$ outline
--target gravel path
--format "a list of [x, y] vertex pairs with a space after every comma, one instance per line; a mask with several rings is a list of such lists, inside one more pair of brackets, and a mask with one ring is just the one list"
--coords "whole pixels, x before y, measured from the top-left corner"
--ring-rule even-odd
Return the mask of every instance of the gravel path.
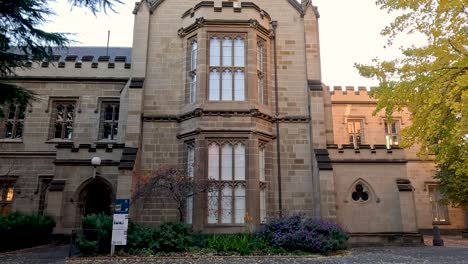
[[68, 246], [64, 245], [57, 246], [55, 245], [46, 246], [4, 254], [0, 254], [0, 264], [43, 264], [47, 263], [68, 264], [85, 264], [90, 263], [111, 264], [148, 264], [152, 263], [161, 264], [170, 264], [174, 263], [179, 264], [227, 264], [274, 263], [302, 264], [309, 263], [336, 264], [347, 264], [370, 263], [376, 264], [397, 263], [425, 263], [460, 264], [464, 263], [468, 264], [468, 240], [454, 239], [445, 239], [447, 247], [434, 247], [430, 246], [412, 247], [393, 247], [359, 248], [349, 250], [343, 255], [328, 257], [250, 257], [243, 258], [239, 257], [206, 257], [198, 259], [174, 258], [142, 258], [138, 259], [134, 258], [111, 258], [71, 259], [67, 260], [68, 252]]

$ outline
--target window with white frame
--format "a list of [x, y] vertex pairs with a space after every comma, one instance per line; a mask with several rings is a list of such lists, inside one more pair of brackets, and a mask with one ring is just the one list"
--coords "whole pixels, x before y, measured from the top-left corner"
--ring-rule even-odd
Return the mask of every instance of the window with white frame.
[[429, 199], [431, 204], [432, 220], [435, 223], [447, 223], [449, 222], [448, 211], [447, 205], [441, 202], [442, 198], [443, 198], [437, 185], [429, 185], [428, 187], [429, 195]]
[[[191, 142], [186, 144], [186, 170], [187, 176], [192, 178], [192, 181], [194, 176], [195, 160], [195, 146], [193, 142]], [[190, 193], [186, 200], [186, 209], [185, 220], [186, 224], [192, 224], [193, 220], [193, 197]]]
[[268, 98], [267, 94], [266, 67], [266, 61], [267, 63], [266, 56], [266, 42], [262, 39], [260, 39], [257, 43], [257, 81], [258, 95], [258, 99], [259, 103], [263, 104], [267, 104], [267, 98]]
[[114, 140], [117, 138], [118, 131], [119, 111], [119, 102], [108, 102], [104, 101], [101, 105], [101, 111], [100, 130], [100, 134], [99, 139], [103, 139]]
[[362, 120], [358, 119], [348, 119], [347, 122], [347, 128], [349, 143], [354, 145], [356, 149], [362, 142], [363, 135], [361, 134], [363, 133], [362, 128]]
[[7, 139], [21, 139], [23, 135], [23, 130], [25, 114], [25, 107], [17, 104], [12, 104], [6, 107], [4, 111], [5, 115], [4, 120], [0, 127], [1, 132], [0, 138]]
[[51, 133], [49, 138], [54, 139], [72, 139], [74, 122], [75, 116], [75, 102], [71, 101], [54, 101], [52, 108], [52, 120]]
[[192, 103], [191, 104], [196, 102], [197, 88], [197, 67], [198, 61], [197, 57], [198, 47], [197, 39], [196, 38], [192, 38], [189, 42], [190, 46], [190, 60], [189, 77], [188, 75], [189, 81], [189, 103]]
[[209, 101], [245, 101], [245, 38], [243, 34], [213, 34], [209, 40], [209, 52], [210, 56], [209, 61], [210, 70], [209, 75]]
[[260, 192], [260, 222], [262, 223], [266, 223], [267, 219], [267, 193], [265, 171], [265, 146], [260, 146], [259, 149], [259, 170]]
[[399, 122], [395, 120], [391, 121], [386, 120], [384, 123], [385, 130], [386, 142], [387, 147], [389, 147], [392, 145], [399, 145], [399, 133], [400, 127]]
[[246, 146], [241, 142], [211, 142], [208, 147], [208, 178], [214, 181], [215, 185], [210, 190], [208, 194], [208, 224], [243, 224], [245, 215], [246, 201]]

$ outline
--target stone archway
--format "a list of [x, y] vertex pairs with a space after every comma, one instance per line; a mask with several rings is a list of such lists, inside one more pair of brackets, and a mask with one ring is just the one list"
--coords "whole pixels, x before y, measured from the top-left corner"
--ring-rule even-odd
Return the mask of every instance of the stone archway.
[[111, 214], [111, 206], [113, 202], [114, 197], [114, 193], [112, 187], [105, 179], [98, 177], [91, 179], [84, 183], [79, 193], [79, 205], [80, 217], [91, 214], [96, 214], [103, 213], [109, 215]]

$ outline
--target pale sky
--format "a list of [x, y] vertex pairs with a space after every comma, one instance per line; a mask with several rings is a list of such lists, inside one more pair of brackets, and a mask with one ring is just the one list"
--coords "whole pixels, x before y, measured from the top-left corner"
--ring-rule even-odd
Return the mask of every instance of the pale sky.
[[[386, 40], [379, 35], [381, 30], [391, 21], [391, 16], [377, 7], [374, 0], [313, 0], [313, 4], [318, 6], [321, 17], [319, 20], [320, 32], [322, 75], [322, 80], [326, 85], [353, 86], [368, 86], [377, 85], [376, 81], [360, 77], [357, 71], [353, 66], [355, 62], [364, 63], [370, 63], [374, 57], [390, 58], [399, 54], [397, 48], [385, 49]], [[122, 1], [126, 4], [117, 7], [118, 14], [109, 11], [107, 15], [99, 12], [96, 17], [89, 10], [76, 8], [71, 9], [66, 0], [55, 0], [58, 2], [52, 4], [52, 8], [59, 15], [50, 18], [50, 22], [43, 28], [51, 31], [77, 33], [73, 38], [78, 41], [77, 46], [107, 46], [107, 33], [110, 29], [110, 46], [125, 46], [130, 47], [132, 44], [134, 15], [132, 13], [135, 1]]]

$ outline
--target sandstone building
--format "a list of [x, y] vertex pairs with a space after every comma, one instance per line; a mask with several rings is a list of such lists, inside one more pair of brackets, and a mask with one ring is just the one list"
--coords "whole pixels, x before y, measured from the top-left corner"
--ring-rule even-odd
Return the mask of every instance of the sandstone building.
[[[80, 216], [95, 212], [109, 212], [114, 198], [131, 198], [136, 175], [156, 170], [161, 166], [184, 167], [194, 179], [215, 179], [217, 187], [208, 193], [197, 195], [187, 202], [186, 220], [196, 230], [212, 233], [240, 232], [245, 229], [244, 217], [248, 212], [257, 226], [279, 212], [301, 211], [310, 216], [335, 219], [353, 233], [355, 241], [376, 242], [398, 238], [408, 241], [418, 241], [418, 231], [431, 229], [436, 223], [449, 232], [466, 228], [463, 211], [441, 205], [432, 161], [419, 159], [413, 150], [398, 149], [399, 130], [410, 122], [408, 113], [395, 114], [393, 121], [389, 123], [383, 115], [372, 116], [375, 103], [363, 89], [335, 88], [331, 90], [322, 84], [318, 25], [319, 13], [310, 0], [263, 0], [247, 1], [143, 0], [135, 6], [133, 48], [74, 48], [58, 51], [53, 61], [32, 61], [27, 69], [19, 69], [13, 82], [37, 92], [39, 98], [23, 110], [15, 105], [5, 106], [5, 115], [0, 126], [0, 205], [3, 213], [13, 210], [51, 214], [57, 221], [56, 233], [67, 234], [79, 226]], [[132, 217], [141, 223], [152, 224], [177, 219], [177, 210], [158, 199], [145, 202]], [[99, 157], [102, 163], [96, 167], [91, 164], [92, 157]]]

